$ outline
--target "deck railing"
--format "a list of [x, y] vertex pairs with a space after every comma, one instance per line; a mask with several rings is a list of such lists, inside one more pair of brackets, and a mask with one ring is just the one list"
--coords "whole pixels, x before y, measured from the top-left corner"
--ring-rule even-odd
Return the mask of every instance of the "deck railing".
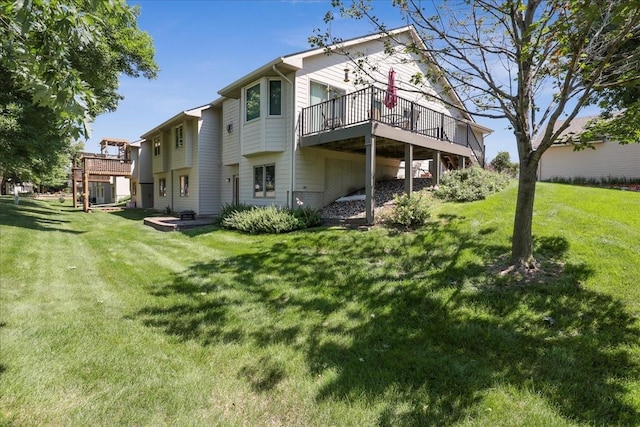
[[86, 169], [89, 174], [102, 175], [125, 176], [131, 175], [132, 167], [131, 160], [127, 159], [108, 157], [85, 157], [84, 161], [86, 162]]
[[484, 147], [477, 139], [468, 122], [456, 119], [452, 117], [401, 97], [397, 97], [397, 104], [392, 108], [388, 108], [383, 102], [387, 91], [373, 86], [302, 109], [301, 117], [300, 136], [302, 137], [372, 121], [380, 122], [432, 138], [468, 147], [473, 150], [479, 163], [484, 167]]

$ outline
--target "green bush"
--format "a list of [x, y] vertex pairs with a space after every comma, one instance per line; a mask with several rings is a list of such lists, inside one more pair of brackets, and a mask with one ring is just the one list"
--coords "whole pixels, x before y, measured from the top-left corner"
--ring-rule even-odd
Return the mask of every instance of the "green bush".
[[285, 208], [279, 208], [274, 206], [266, 207], [250, 207], [242, 206], [236, 210], [229, 208], [223, 210], [224, 214], [221, 218], [221, 225], [227, 228], [236, 229], [244, 232], [253, 233], [271, 233], [275, 234], [289, 232], [320, 224], [321, 220], [319, 211], [309, 208], [299, 208], [294, 210]]
[[408, 228], [414, 228], [424, 225], [430, 216], [429, 207], [429, 198], [421, 192], [415, 192], [410, 198], [406, 193], [395, 197], [394, 198], [395, 205], [388, 217], [387, 221], [390, 225]]
[[221, 209], [220, 213], [218, 217], [218, 224], [222, 224], [226, 218], [238, 212], [247, 211], [253, 209], [253, 205], [239, 204], [224, 204]]
[[508, 184], [510, 179], [507, 175], [490, 171], [477, 167], [473, 167], [460, 170], [455, 170], [443, 175], [438, 189], [434, 191], [435, 196], [446, 201], [466, 202], [484, 199], [489, 195], [505, 188]]
[[322, 224], [322, 217], [319, 210], [308, 207], [299, 207], [291, 211], [296, 218], [302, 222], [304, 228], [314, 227]]

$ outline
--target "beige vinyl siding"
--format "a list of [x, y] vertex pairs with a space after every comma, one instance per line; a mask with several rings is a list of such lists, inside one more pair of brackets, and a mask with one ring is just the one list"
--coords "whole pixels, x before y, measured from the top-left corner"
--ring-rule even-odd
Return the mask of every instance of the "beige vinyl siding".
[[[193, 133], [191, 129], [193, 125], [193, 121], [190, 120], [181, 122], [171, 125], [170, 136], [170, 141], [169, 148], [171, 156], [171, 168], [174, 169], [188, 167], [192, 165], [186, 160], [191, 160], [192, 156], [189, 152], [192, 148], [191, 140], [193, 139]], [[175, 134], [178, 126], [183, 126], [183, 143], [182, 147], [176, 148], [175, 143]]]
[[[173, 173], [171, 189], [168, 189], [167, 194], [168, 198], [173, 200], [173, 212], [179, 212], [185, 210], [191, 210], [198, 211], [197, 200], [197, 191], [193, 190], [198, 188], [199, 184], [198, 174], [193, 172], [191, 168], [186, 169], [177, 169], [172, 171]], [[189, 196], [183, 197], [180, 196], [180, 176], [187, 175], [189, 176]]]
[[[322, 206], [312, 206], [318, 208], [328, 205], [338, 198], [365, 187], [365, 157], [361, 155], [344, 153], [314, 148], [304, 148], [298, 154], [296, 193], [322, 193], [317, 199], [322, 201]], [[390, 159], [378, 157], [376, 161], [376, 181], [396, 178], [400, 163], [399, 159]]]
[[242, 142], [241, 147], [243, 156], [250, 156], [264, 152], [263, 145], [264, 147], [264, 137], [263, 122], [261, 119], [257, 119], [243, 125], [242, 138]]
[[213, 215], [218, 213], [221, 205], [220, 191], [221, 181], [221, 144], [222, 136], [221, 121], [222, 111], [219, 109], [210, 108], [202, 112], [202, 117], [199, 125], [198, 140], [198, 150], [197, 167], [199, 179], [198, 186], [198, 202], [199, 206], [197, 212], [201, 215]]
[[640, 144], [621, 145], [616, 142], [593, 143], [595, 150], [587, 149], [575, 152], [571, 146], [553, 146], [544, 153], [539, 165], [539, 180], [552, 180], [556, 178], [586, 178], [598, 180], [614, 178], [621, 179], [640, 179]]
[[[154, 179], [153, 183], [154, 187], [153, 200], [153, 208], [157, 210], [162, 210], [167, 207], [171, 207], [171, 183], [170, 174], [164, 173], [154, 175]], [[161, 179], [166, 179], [166, 196], [162, 198], [159, 194], [160, 189], [159, 184]]]
[[[237, 164], [232, 166], [222, 166], [221, 169], [220, 192], [220, 200], [221, 206], [225, 204], [232, 204], [234, 200], [233, 199], [233, 194], [234, 176], [239, 175], [239, 168]], [[240, 181], [240, 186], [242, 186], [244, 182]]]
[[[290, 88], [288, 82], [276, 77], [265, 78], [265, 77], [248, 85], [243, 89], [241, 108], [241, 118], [243, 122], [241, 152], [243, 156], [251, 156], [269, 153], [283, 152], [286, 148], [286, 136], [287, 130], [285, 117], [289, 111], [286, 106], [290, 101]], [[261, 104], [260, 117], [247, 122], [245, 120], [246, 115], [245, 108], [245, 103], [246, 89], [255, 85], [260, 82], [261, 94]], [[268, 89], [270, 80], [282, 80], [282, 116], [269, 116], [269, 94]]]
[[137, 175], [141, 183], [151, 183], [153, 180], [152, 164], [153, 150], [151, 143], [148, 141], [142, 141], [138, 150], [138, 173]]
[[[222, 165], [231, 165], [238, 164], [240, 156], [240, 129], [241, 124], [240, 117], [240, 100], [236, 99], [227, 99], [223, 102], [222, 121], [223, 125], [222, 136]], [[231, 132], [227, 132], [227, 126], [231, 125]]]
[[285, 130], [285, 121], [284, 117], [269, 117], [265, 119], [266, 124], [265, 129], [265, 143], [264, 152], [281, 152], [285, 150], [285, 137], [286, 139]]
[[[170, 133], [166, 132], [159, 132], [161, 138], [160, 155], [154, 155], [153, 145], [151, 145], [152, 149], [151, 153], [152, 159], [152, 169], [153, 173], [159, 173], [168, 171], [169, 169], [171, 154], [170, 150], [171, 148], [169, 139]], [[149, 141], [150, 144], [153, 144], [153, 136]]]
[[[241, 161], [239, 170], [240, 182], [240, 202], [246, 204], [258, 206], [268, 206], [272, 205], [283, 206], [287, 206], [287, 199], [290, 189], [288, 185], [290, 172], [290, 166], [288, 160], [288, 156], [281, 154], [271, 154], [245, 158]], [[253, 185], [254, 181], [254, 166], [275, 165], [275, 197], [263, 198], [258, 198], [254, 197]]]

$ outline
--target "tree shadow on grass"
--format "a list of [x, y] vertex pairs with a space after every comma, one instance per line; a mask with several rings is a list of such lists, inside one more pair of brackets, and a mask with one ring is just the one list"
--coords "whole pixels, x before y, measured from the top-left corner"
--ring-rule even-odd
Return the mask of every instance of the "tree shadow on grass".
[[[309, 373], [316, 377], [330, 371], [336, 373], [318, 392], [317, 400], [377, 401], [384, 405], [377, 422], [381, 425], [447, 425], [463, 420], [493, 387], [509, 385], [541, 397], [568, 420], [594, 424], [640, 425], [638, 409], [630, 405], [623, 380], [638, 376], [640, 368], [631, 358], [629, 348], [638, 344], [638, 326], [619, 301], [577, 285], [593, 273], [588, 266], [567, 264], [562, 272], [541, 283], [529, 284], [489, 273], [486, 264], [509, 250], [506, 245], [489, 243], [493, 229], [462, 231], [455, 216], [433, 223], [418, 233], [389, 235], [351, 231], [302, 232], [256, 248], [251, 253], [195, 265], [155, 291], [158, 303], [137, 313], [145, 323], [180, 339], [196, 341], [205, 346], [227, 341], [256, 346], [256, 365], [242, 367], [237, 376], [247, 379], [254, 391], [267, 392], [286, 376], [285, 364], [260, 362], [260, 350], [279, 345], [304, 356]], [[537, 248], [561, 258], [569, 245], [563, 238], [537, 238]]]
[[[40, 231], [55, 231], [64, 233], [81, 234], [84, 232], [61, 228], [70, 221], [60, 218], [61, 212], [65, 210], [63, 205], [59, 208], [51, 202], [51, 206], [42, 202], [38, 202], [25, 198], [21, 198], [18, 205], [13, 204], [13, 201], [3, 197], [0, 201], [0, 225], [25, 228]], [[52, 206], [56, 206], [55, 210]]]
[[152, 209], [135, 208], [131, 209], [125, 209], [114, 211], [107, 212], [111, 215], [119, 217], [124, 219], [136, 221], [140, 221], [147, 217], [162, 216], [161, 212]]

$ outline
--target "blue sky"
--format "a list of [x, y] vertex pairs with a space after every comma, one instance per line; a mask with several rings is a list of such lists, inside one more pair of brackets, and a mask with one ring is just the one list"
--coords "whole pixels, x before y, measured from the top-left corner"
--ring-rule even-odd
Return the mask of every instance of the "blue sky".
[[[105, 137], [125, 138], [134, 141], [147, 131], [182, 111], [208, 103], [218, 98], [217, 91], [253, 70], [278, 57], [311, 48], [307, 41], [315, 28], [325, 29], [324, 16], [331, 7], [330, 0], [135, 0], [129, 0], [129, 4], [141, 6], [141, 14], [138, 21], [139, 28], [149, 33], [153, 39], [160, 72], [156, 80], [122, 78], [119, 93], [125, 97], [115, 112], [98, 116], [92, 127], [92, 134], [86, 145], [86, 151], [99, 152], [99, 141]], [[478, 119], [479, 123], [495, 130], [485, 141], [488, 161], [500, 151], [509, 151], [513, 160], [518, 159], [513, 135], [502, 121]], [[375, 32], [370, 22], [336, 18], [331, 25], [332, 34], [345, 39]], [[391, 6], [391, 1], [375, 1], [375, 13], [391, 28], [405, 25], [398, 11]]]

